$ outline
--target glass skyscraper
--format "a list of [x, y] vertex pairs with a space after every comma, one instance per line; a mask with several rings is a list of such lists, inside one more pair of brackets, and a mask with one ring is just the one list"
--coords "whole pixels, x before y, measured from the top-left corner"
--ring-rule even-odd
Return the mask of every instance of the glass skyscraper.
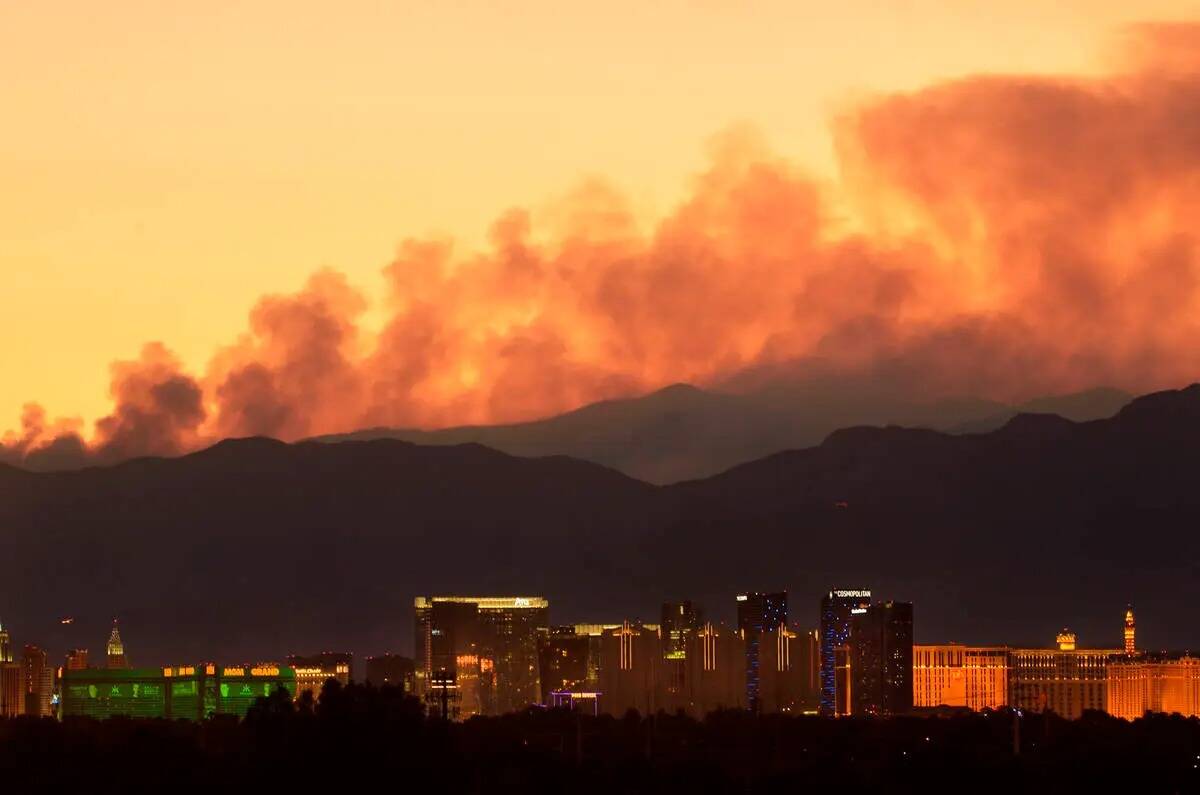
[[523, 709], [542, 700], [539, 678], [538, 634], [548, 627], [548, 602], [540, 597], [491, 597], [434, 596], [415, 598], [416, 683], [419, 694], [428, 699], [435, 674], [454, 684], [459, 702], [459, 716], [465, 718], [475, 714], [502, 714]]
[[864, 612], [853, 614], [851, 634], [851, 700], [853, 714], [879, 717], [906, 714], [912, 710], [914, 697], [913, 676], [913, 607], [911, 603], [888, 601], [869, 606]]
[[853, 615], [865, 613], [871, 602], [871, 591], [867, 589], [833, 589], [823, 598], [821, 604], [820, 645], [820, 714], [831, 716], [836, 714], [835, 703], [836, 684], [835, 660], [837, 648], [848, 646]]
[[758, 711], [760, 704], [760, 642], [762, 633], [778, 629], [787, 623], [787, 592], [765, 593], [755, 593], [737, 594], [737, 625], [745, 640], [746, 646], [746, 691], [747, 703], [752, 711]]
[[663, 659], [684, 659], [686, 655], [685, 651], [688, 638], [697, 631], [702, 623], [700, 611], [695, 608], [691, 601], [671, 602], [662, 604], [660, 625], [662, 638]]

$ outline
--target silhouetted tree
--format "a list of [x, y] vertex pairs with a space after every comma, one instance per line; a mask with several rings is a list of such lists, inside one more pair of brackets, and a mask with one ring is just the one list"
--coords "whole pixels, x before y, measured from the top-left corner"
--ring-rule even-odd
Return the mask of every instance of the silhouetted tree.
[[[1154, 714], [1130, 723], [1093, 712], [1074, 722], [1049, 715], [1050, 734], [1024, 737], [1019, 756], [1012, 749], [1012, 716], [1009, 712], [875, 720], [751, 714], [734, 710], [712, 713], [703, 720], [659, 712], [652, 719], [631, 713], [619, 718], [540, 709], [455, 723], [426, 718], [419, 703], [396, 687], [326, 684], [312, 709], [297, 708], [282, 688], [255, 703], [243, 722], [222, 715], [203, 722], [128, 719], [0, 720], [0, 778], [9, 788], [96, 791], [279, 791], [350, 790], [367, 783], [416, 790], [429, 782], [438, 792], [617, 793], [836, 791], [840, 793], [926, 791], [939, 781], [980, 793], [1112, 791], [1159, 793], [1200, 791], [1200, 720]], [[114, 759], [137, 759], [117, 776], [107, 776]]]

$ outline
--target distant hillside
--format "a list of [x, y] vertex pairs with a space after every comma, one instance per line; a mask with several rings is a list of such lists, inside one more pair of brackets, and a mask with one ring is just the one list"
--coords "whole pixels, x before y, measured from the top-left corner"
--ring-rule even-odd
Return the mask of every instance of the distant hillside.
[[813, 624], [820, 594], [832, 586], [871, 586], [879, 596], [914, 600], [919, 641], [1045, 643], [1066, 624], [1089, 646], [1117, 643], [1126, 602], [1138, 611], [1139, 638], [1150, 647], [1200, 646], [1191, 607], [1200, 581], [1200, 489], [1200, 386], [1138, 398], [1110, 419], [1076, 423], [1050, 415], [1020, 415], [990, 434], [949, 435], [931, 430], [857, 427], [836, 432], [817, 447], [778, 453], [706, 479], [657, 488], [592, 463], [561, 457], [524, 459], [474, 445], [430, 447], [389, 440], [328, 445], [235, 440], [178, 460], [143, 459], [108, 468], [41, 475], [0, 467], [0, 614], [17, 643], [101, 648], [112, 616], [120, 616], [127, 649], [136, 664], [212, 657], [259, 659], [296, 651], [343, 647], [362, 654], [411, 648], [412, 596], [432, 592], [545, 594], [555, 621], [653, 619], [663, 598], [695, 598], [718, 620], [732, 617], [732, 594], [741, 589], [788, 588], [793, 619]]
[[1057, 415], [1078, 422], [1111, 417], [1131, 401], [1133, 396], [1123, 391], [1109, 388], [1098, 388], [1068, 395], [1035, 399], [985, 418], [955, 426], [946, 426], [946, 430], [957, 433], [981, 433], [995, 430], [1003, 426], [1018, 414], [1024, 413]]
[[315, 438], [326, 443], [389, 438], [430, 445], [478, 443], [518, 456], [566, 455], [599, 463], [650, 483], [665, 484], [714, 475], [738, 464], [783, 450], [816, 445], [837, 428], [863, 424], [931, 427], [956, 432], [981, 432], [998, 428], [1021, 411], [1057, 413], [1078, 421], [1112, 416], [1131, 397], [1116, 390], [1099, 389], [1073, 395], [1041, 399], [1015, 408], [989, 401], [965, 399], [924, 404], [910, 403], [869, 390], [838, 388], [776, 389], [736, 395], [706, 391], [681, 383], [639, 398], [605, 401], [547, 419], [508, 425], [459, 427], [432, 431], [379, 428]]

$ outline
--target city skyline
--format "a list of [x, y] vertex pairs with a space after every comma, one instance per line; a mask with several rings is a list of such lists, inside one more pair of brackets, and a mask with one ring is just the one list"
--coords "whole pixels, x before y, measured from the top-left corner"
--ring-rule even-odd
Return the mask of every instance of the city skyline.
[[[418, 606], [414, 611], [418, 637], [410, 651], [404, 644], [404, 630], [397, 631], [393, 646], [363, 652], [303, 651], [285, 650], [276, 654], [282, 659], [294, 659], [304, 664], [318, 665], [317, 660], [349, 660], [343, 665], [338, 663], [337, 673], [350, 675], [356, 653], [370, 660], [372, 655], [398, 655], [413, 659], [421, 659], [422, 637], [429, 620], [421, 616], [434, 602], [473, 604], [481, 603], [491, 610], [532, 609], [548, 614], [553, 602], [542, 596], [472, 596], [441, 594], [434, 597], [413, 597]], [[1070, 629], [1074, 622], [1050, 622], [1058, 629], [1043, 638], [1045, 646], [998, 638], [990, 646], [995, 648], [1056, 648], [1062, 633], [1069, 633], [1080, 648], [1126, 650], [1135, 645], [1138, 651], [1152, 653], [1190, 652], [1192, 647], [1170, 647], [1144, 643], [1144, 636], [1136, 635], [1133, 604], [1126, 602], [1112, 614], [1120, 616], [1120, 629], [1108, 638], [1081, 637]], [[730, 592], [726, 611], [687, 600], [680, 602], [663, 601], [658, 611], [648, 611], [660, 617], [667, 607], [689, 606], [692, 622], [689, 626], [701, 627], [705, 625], [739, 631], [738, 611], [747, 601], [741, 598], [755, 592]], [[611, 615], [602, 620], [591, 613], [582, 619], [558, 616], [537, 626], [543, 629], [565, 626], [596, 628], [597, 632], [627, 625], [663, 628], [664, 649], [672, 643], [681, 644], [686, 632], [679, 632], [680, 640], [671, 641], [667, 624], [657, 619], [647, 622], [637, 615]], [[835, 594], [856, 606], [856, 612], [865, 613], [872, 604], [871, 589], [831, 589], [815, 603], [811, 621], [797, 618], [780, 622], [789, 629], [811, 630], [821, 635], [826, 602]], [[102, 655], [104, 668], [131, 668], [124, 656], [124, 646], [117, 629], [120, 618], [107, 622], [110, 631], [105, 641], [106, 655]], [[14, 653], [11, 626], [0, 619], [0, 662], [12, 662]], [[913, 646], [974, 647], [979, 645], [957, 640], [916, 635]], [[87, 659], [88, 647], [63, 648], [60, 659], [79, 652]], [[178, 664], [180, 659], [166, 659], [151, 663], [156, 666]], [[848, 631], [834, 636], [834, 645], [844, 644]], [[242, 665], [268, 661], [270, 654], [256, 660], [241, 660]], [[309, 644], [314, 649], [327, 645], [316, 639]], [[787, 598], [788, 591], [780, 591], [767, 595]], [[23, 639], [39, 643], [35, 632]], [[727, 613], [713, 622], [708, 618]], [[846, 622], [853, 618], [848, 609]], [[793, 601], [793, 608], [803, 603]], [[1045, 639], [1056, 638], [1053, 644]], [[119, 654], [110, 653], [119, 648]]]
[[[657, 610], [647, 610], [645, 614], [656, 618], [652, 621], [646, 621], [636, 612], [630, 615], [612, 616], [600, 619], [593, 612], [546, 624], [549, 628], [557, 625], [572, 626], [619, 627], [623, 622], [656, 627], [665, 626], [658, 618], [661, 614], [661, 607]], [[1115, 600], [1114, 604], [1121, 603], [1122, 607], [1114, 612], [1122, 618], [1121, 631], [1100, 642], [1086, 636], [1080, 642], [1082, 648], [1105, 648], [1124, 649], [1130, 643], [1128, 618], [1134, 609], [1129, 602]], [[731, 592], [730, 597], [733, 601], [725, 611], [695, 603], [692, 615], [719, 616], [713, 626], [737, 629], [738, 622], [737, 615], [738, 607], [743, 603], [736, 599], [743, 594]], [[419, 643], [414, 643], [412, 649], [405, 645], [405, 630], [397, 630], [394, 644], [385, 648], [368, 649], [364, 652], [380, 655], [401, 654], [410, 658], [419, 657]], [[497, 604], [506, 604], [518, 599], [535, 599], [545, 609], [549, 608], [551, 600], [541, 597], [472, 597], [440, 595], [438, 599], [459, 600], [486, 599], [493, 600]], [[785, 622], [789, 628], [804, 628], [819, 632], [822, 625], [822, 604], [818, 604], [812, 612], [812, 620], [796, 619]], [[971, 647], [972, 643], [954, 639], [918, 636], [915, 645], [953, 645]], [[1200, 646], [1144, 645], [1140, 649], [1164, 652], [1200, 650]], [[829, 593], [853, 593], [855, 604], [863, 600], [869, 600], [871, 591], [867, 589], [833, 589]], [[325, 655], [336, 655], [342, 652], [297, 652], [286, 650], [281, 653], [283, 657], [298, 656], [302, 658]], [[1049, 635], [1043, 633], [1043, 637], [1050, 637], [1075, 625], [1073, 621], [1066, 622], [1050, 620], [1048, 626], [1057, 628]], [[0, 617], [0, 637], [7, 652], [11, 642], [11, 632]], [[1005, 646], [1038, 648], [1037, 644], [1031, 644], [1021, 640], [994, 643], [998, 647]], [[117, 619], [112, 619], [106, 622], [110, 632], [103, 645], [108, 646], [112, 643], [112, 633], [116, 631]], [[64, 647], [63, 656], [79, 649], [86, 655], [88, 647]], [[117, 668], [122, 666], [123, 643], [120, 656], [108, 655], [109, 659], [118, 660]], [[160, 664], [178, 663], [178, 659], [159, 660]], [[318, 648], [323, 645], [319, 639], [311, 647]], [[1035, 630], [1029, 630], [1029, 637], [1036, 637]], [[343, 652], [352, 657], [360, 652]], [[1095, 643], [1108, 643], [1108, 646], [1096, 646]], [[662, 607], [677, 603], [663, 602]], [[1100, 612], [1091, 618], [1104, 617]], [[686, 604], [693, 605], [690, 600], [684, 600]], [[1048, 644], [1045, 648], [1050, 648], [1055, 644]], [[783, 595], [789, 592], [779, 591]], [[264, 660], [272, 655], [265, 655]]]
[[735, 622], [713, 624], [710, 610], [690, 600], [662, 601], [659, 624], [628, 620], [570, 625], [552, 617], [550, 601], [534, 593], [516, 596], [448, 594], [413, 598], [414, 656], [372, 655], [357, 669], [353, 652], [294, 653], [245, 663], [202, 661], [158, 667], [132, 666], [114, 617], [102, 663], [89, 666], [87, 650], [71, 649], [57, 668], [42, 648], [26, 642], [19, 662], [14, 659], [12, 634], [0, 623], [0, 717], [35, 716], [63, 719], [128, 717], [206, 720], [226, 715], [244, 719], [273, 700], [309, 712], [358, 682], [392, 688], [432, 720], [460, 722], [519, 713], [534, 708], [566, 709], [582, 715], [674, 714], [699, 719], [718, 711], [867, 719], [1004, 711], [1077, 720], [1098, 712], [1129, 721], [1154, 712], [1200, 718], [1200, 655], [1148, 650], [1139, 641], [1134, 606], [1128, 603], [1113, 621], [1114, 642], [1105, 647], [1083, 641], [1065, 625], [1056, 633], [1053, 646], [1024, 647], [1001, 641], [980, 648], [960, 643], [923, 644], [916, 641], [913, 603], [886, 599], [860, 584], [853, 588], [832, 588], [819, 597], [819, 626], [788, 620], [788, 593], [751, 591], [732, 594]]
[[298, 792], [391, 787], [443, 793], [806, 792], [1200, 793], [1200, 532], [1200, 0], [791, 0], [631, 1], [216, 0], [193, 7], [144, 0], [0, 2], [0, 175], [0, 448], [0, 772], [12, 791]]

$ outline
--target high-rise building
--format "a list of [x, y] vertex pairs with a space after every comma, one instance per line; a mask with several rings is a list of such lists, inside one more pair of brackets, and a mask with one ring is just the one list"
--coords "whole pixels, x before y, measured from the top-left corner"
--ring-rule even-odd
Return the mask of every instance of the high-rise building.
[[746, 642], [746, 660], [745, 673], [746, 701], [752, 711], [761, 710], [760, 679], [762, 634], [787, 626], [787, 592], [765, 593], [753, 592], [736, 595], [737, 627]]
[[659, 686], [662, 659], [658, 625], [625, 622], [620, 627], [603, 631], [600, 642], [599, 691], [602, 695], [599, 709], [606, 714], [620, 716], [633, 709], [644, 715], [654, 714], [659, 708]]
[[439, 717], [443, 720], [459, 720], [462, 716], [458, 672], [444, 669], [435, 669], [426, 680], [426, 690], [425, 695], [426, 707], [432, 717]]
[[[724, 709], [743, 709], [747, 706], [745, 680], [746, 642], [742, 634], [727, 627], [707, 623], [688, 639], [687, 648], [686, 701], [683, 707], [688, 714], [701, 718], [713, 711]], [[664, 706], [669, 709], [674, 708], [673, 704]]]
[[[599, 699], [598, 711], [619, 717], [632, 709], [646, 715], [661, 710], [673, 713], [680, 710], [699, 719], [716, 709], [746, 709], [746, 641], [741, 631], [708, 623], [684, 634], [682, 649], [674, 648], [675, 657], [667, 658], [664, 652], [667, 634], [660, 625], [626, 622], [619, 625], [591, 625], [591, 641], [599, 640], [599, 653], [589, 649], [588, 678], [581, 693], [559, 693], [551, 703], [572, 703], [591, 710], [592, 698]], [[759, 639], [774, 651], [774, 634], [766, 633]], [[576, 634], [581, 636], [589, 629], [589, 625], [576, 625]], [[774, 656], [767, 655], [767, 664], [775, 667]], [[599, 674], [593, 679], [593, 659]]]
[[321, 690], [329, 679], [334, 679], [344, 686], [349, 684], [352, 678], [353, 654], [346, 652], [323, 652], [316, 655], [288, 655], [288, 665], [295, 671], [295, 694], [297, 698], [305, 692], [311, 692], [314, 697], [319, 697]]
[[[422, 599], [418, 599], [416, 610], [416, 671], [418, 696], [427, 700], [436, 697], [437, 714], [441, 712], [441, 704], [450, 689], [454, 690], [455, 706], [461, 710], [461, 691], [466, 688], [469, 697], [464, 718], [480, 712], [478, 685], [479, 632], [478, 607], [477, 602], [448, 599], [431, 601], [423, 606]], [[473, 659], [474, 671], [465, 670]], [[432, 692], [432, 684], [436, 680], [436, 693]], [[459, 667], [463, 668], [460, 684]]]
[[1127, 609], [1125, 616], [1123, 637], [1124, 641], [1124, 650], [1126, 655], [1132, 655], [1136, 654], [1136, 629], [1133, 611], [1131, 605]]
[[36, 717], [50, 717], [52, 713], [53, 685], [53, 669], [49, 664], [46, 652], [36, 646], [26, 645], [23, 650], [22, 659], [22, 668], [24, 692], [24, 713]]
[[501, 714], [522, 709], [541, 700], [539, 676], [538, 643], [539, 630], [548, 629], [548, 602], [540, 597], [480, 597], [435, 596], [415, 598], [415, 645], [417, 652], [417, 688], [421, 697], [429, 699], [434, 674], [439, 673], [438, 682], [453, 681], [460, 698], [460, 716], [466, 718], [473, 714]]
[[701, 624], [701, 613], [690, 600], [680, 602], [667, 602], [662, 605], [660, 625], [662, 636], [663, 659], [686, 659], [687, 638], [696, 632]]
[[1200, 716], [1200, 659], [1185, 655], [1150, 655], [1139, 657], [1124, 656], [1111, 659], [1108, 663], [1106, 674], [1106, 710], [1111, 715], [1129, 720], [1140, 718], [1146, 713], [1176, 713], [1186, 717]]
[[913, 677], [913, 608], [911, 603], [890, 601], [877, 603], [852, 616], [850, 642], [851, 711], [854, 715], [887, 716], [906, 714], [912, 711], [914, 694]]
[[913, 647], [913, 698], [915, 707], [965, 707], [975, 711], [1000, 708], [1008, 703], [1009, 651], [1006, 647], [970, 647], [959, 644], [919, 645]]
[[700, 625], [700, 613], [689, 600], [680, 602], [667, 602], [662, 605], [660, 625], [662, 659], [661, 686], [664, 691], [664, 703], [680, 703], [684, 701], [687, 688], [687, 657], [688, 639], [695, 634]]
[[0, 717], [14, 717], [24, 712], [24, 701], [21, 671], [20, 665], [13, 662], [11, 639], [7, 630], [0, 623]]
[[543, 702], [547, 706], [567, 707], [593, 714], [600, 712], [600, 674], [605, 633], [620, 629], [624, 624], [577, 624], [550, 628], [539, 633], [539, 669]]
[[114, 618], [111, 632], [106, 647], [107, 669], [124, 669], [129, 668], [122, 640], [118, 628], [118, 621]]
[[66, 654], [64, 666], [65, 670], [83, 670], [89, 668], [89, 654], [87, 649], [71, 649]]
[[575, 626], [561, 626], [551, 628], [539, 634], [539, 675], [542, 694], [541, 703], [550, 706], [571, 704], [585, 693], [595, 693], [598, 689], [599, 662], [592, 662], [593, 638], [588, 634], [578, 632]]
[[377, 687], [387, 686], [400, 688], [407, 695], [415, 695], [415, 673], [414, 660], [408, 657], [388, 653], [377, 656], [368, 656], [365, 661], [365, 678], [366, 682]]
[[759, 659], [759, 686], [760, 708], [762, 712], [786, 712], [795, 713], [816, 711], [818, 702], [819, 647], [816, 630], [794, 630], [783, 625], [760, 634]]
[[796, 668], [799, 691], [798, 706], [803, 712], [816, 712], [819, 708], [821, 688], [820, 681], [820, 633], [818, 629], [797, 629], [796, 651], [792, 653], [792, 663]]
[[842, 644], [834, 649], [834, 699], [832, 715], [836, 717], [846, 717], [853, 714], [853, 692], [851, 646]]
[[1051, 711], [1070, 720], [1080, 717], [1085, 710], [1106, 710], [1108, 703], [1108, 663], [1115, 656], [1124, 656], [1124, 649], [1078, 649], [1076, 634], [1064, 629], [1056, 638], [1057, 649], [1011, 649], [1009, 657], [1009, 706], [1032, 712]]
[[25, 705], [21, 664], [12, 662], [0, 662], [0, 717], [15, 717], [23, 713]]
[[838, 713], [835, 707], [836, 681], [836, 649], [847, 646], [850, 637], [851, 621], [854, 615], [865, 612], [871, 601], [871, 591], [867, 589], [833, 589], [822, 599], [820, 625], [820, 713], [831, 717]]

